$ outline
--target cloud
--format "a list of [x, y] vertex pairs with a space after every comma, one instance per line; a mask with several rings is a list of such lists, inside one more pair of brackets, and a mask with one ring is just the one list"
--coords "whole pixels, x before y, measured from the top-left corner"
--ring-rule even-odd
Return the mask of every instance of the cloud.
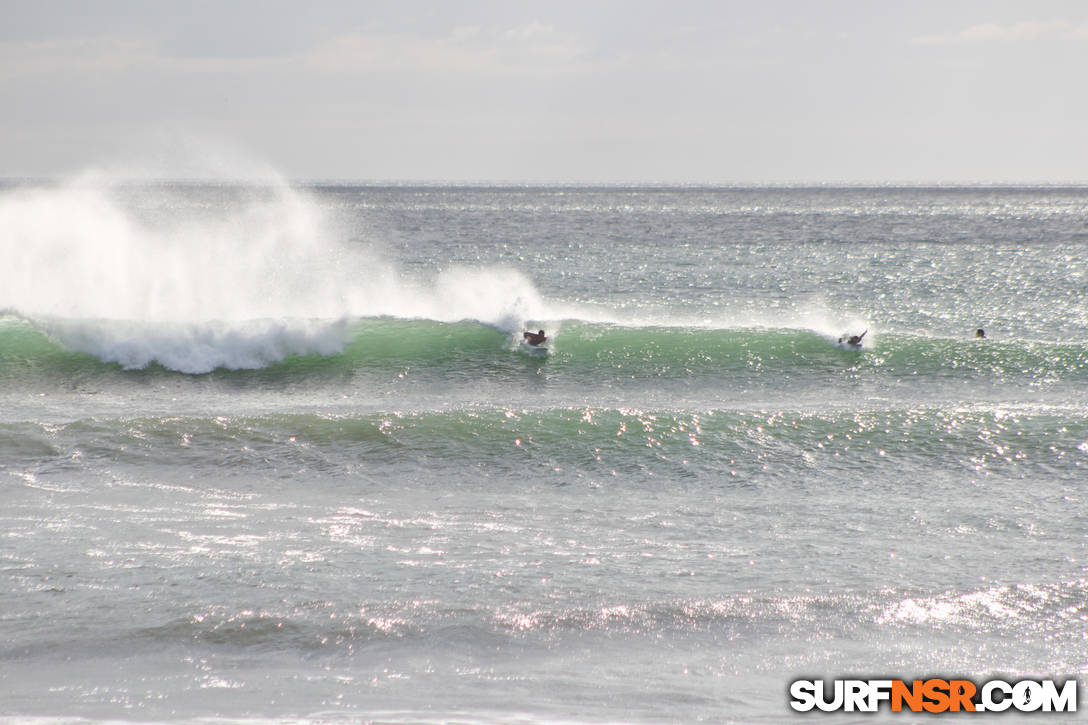
[[146, 75], [156, 73], [214, 73], [268, 68], [289, 67], [292, 58], [185, 56], [172, 53], [157, 39], [152, 37], [104, 36], [68, 37], [30, 42], [0, 42], [0, 82], [16, 79], [28, 79], [34, 82], [50, 83], [61, 79], [102, 80], [112, 77]]
[[78, 77], [162, 71], [203, 73], [301, 68], [321, 74], [400, 71], [447, 76], [452, 73], [470, 76], [539, 76], [558, 75], [586, 69], [587, 48], [577, 34], [535, 21], [516, 25], [490, 29], [470, 25], [454, 27], [444, 34], [433, 35], [366, 28], [345, 32], [288, 54], [247, 57], [184, 53], [176, 54], [156, 36], [118, 37], [109, 36], [63, 37], [33, 42], [0, 42], [0, 79], [20, 77]]
[[325, 42], [303, 53], [298, 59], [312, 68], [329, 72], [383, 70], [393, 69], [448, 73], [452, 71], [471, 74], [490, 75], [550, 74], [568, 72], [577, 68], [585, 54], [584, 46], [575, 35], [563, 32], [551, 26], [534, 22], [497, 31], [484, 29], [478, 26], [457, 27], [447, 34], [435, 37], [406, 34], [359, 32], [341, 35]]
[[16, 42], [0, 43], [0, 76], [32, 75], [38, 73], [56, 73], [68, 69], [82, 69], [92, 72], [109, 72], [140, 66], [156, 56], [157, 50], [153, 44], [144, 40], [114, 37], [88, 37], [56, 39], [32, 42]]
[[1045, 21], [1034, 20], [1006, 25], [991, 23], [984, 23], [971, 26], [955, 33], [927, 35], [916, 37], [911, 41], [917, 45], [963, 45], [993, 42], [1029, 42], [1047, 38], [1072, 39], [1088, 39], [1088, 25], [1076, 26], [1066, 20], [1053, 20]]

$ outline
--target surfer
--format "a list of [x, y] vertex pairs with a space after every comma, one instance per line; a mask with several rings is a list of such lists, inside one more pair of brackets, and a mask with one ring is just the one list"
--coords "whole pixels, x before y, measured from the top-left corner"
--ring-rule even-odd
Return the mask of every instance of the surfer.
[[985, 332], [983, 328], [978, 328], [975, 332], [975, 337], [978, 338], [984, 338], [986, 337]]
[[544, 330], [540, 330], [535, 333], [527, 331], [523, 332], [523, 338], [532, 346], [541, 346], [547, 339]]
[[862, 339], [867, 333], [867, 328], [864, 332], [859, 335], [853, 335], [848, 338], [844, 337], [840, 337], [838, 341], [840, 345], [844, 343], [853, 346], [860, 346]]

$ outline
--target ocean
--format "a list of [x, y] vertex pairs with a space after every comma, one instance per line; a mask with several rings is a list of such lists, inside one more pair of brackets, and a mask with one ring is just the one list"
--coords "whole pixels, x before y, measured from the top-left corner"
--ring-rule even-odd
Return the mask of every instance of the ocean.
[[[800, 678], [1082, 679], [1088, 671], [1088, 188], [764, 188], [135, 183], [84, 178], [68, 182], [7, 182], [0, 191], [0, 721], [7, 723], [643, 723], [930, 722], [907, 713], [800, 715], [790, 707], [789, 683]], [[521, 332], [544, 329], [546, 350], [522, 344]], [[860, 350], [839, 342], [864, 332]]]

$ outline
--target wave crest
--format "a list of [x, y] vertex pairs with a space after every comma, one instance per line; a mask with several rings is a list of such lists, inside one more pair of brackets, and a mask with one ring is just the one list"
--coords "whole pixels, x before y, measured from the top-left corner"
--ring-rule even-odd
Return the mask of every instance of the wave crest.
[[0, 196], [0, 253], [8, 262], [0, 272], [0, 310], [32, 322], [66, 348], [134, 369], [156, 363], [181, 372], [206, 372], [216, 368], [247, 369], [262, 367], [293, 355], [341, 353], [347, 341], [344, 320], [379, 316], [447, 321], [473, 320], [513, 333], [528, 319], [545, 316], [545, 306], [531, 281], [519, 271], [500, 267], [452, 267], [425, 279], [406, 276], [369, 241], [336, 229], [336, 224], [307, 192], [282, 184], [257, 187], [213, 187], [127, 186], [86, 179], [48, 188], [17, 188]]
[[171, 323], [136, 321], [82, 320], [56, 320], [42, 324], [43, 331], [67, 349], [92, 355], [104, 362], [121, 364], [125, 369], [142, 369], [154, 363], [183, 373], [198, 374], [221, 368], [235, 370], [262, 368], [292, 355], [330, 355], [342, 352], [349, 338], [347, 321], [293, 320], [274, 320], [268, 319], [239, 322]]

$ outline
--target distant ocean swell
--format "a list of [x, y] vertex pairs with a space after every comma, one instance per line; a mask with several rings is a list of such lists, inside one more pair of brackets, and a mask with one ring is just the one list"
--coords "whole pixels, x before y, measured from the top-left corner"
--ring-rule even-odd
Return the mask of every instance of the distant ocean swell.
[[[566, 637], [619, 636], [665, 641], [693, 635], [704, 648], [713, 643], [759, 638], [761, 632], [774, 632], [787, 641], [811, 637], [815, 631], [835, 635], [848, 630], [855, 639], [881, 641], [889, 627], [917, 636], [918, 629], [1015, 633], [1023, 626], [1046, 627], [1055, 640], [1079, 637], [1083, 602], [1088, 592], [1088, 581], [1080, 579], [1025, 586], [1001, 585], [923, 595], [896, 589], [816, 595], [739, 595], [722, 598], [630, 602], [604, 596], [596, 606], [533, 608], [517, 602], [448, 606], [437, 600], [379, 601], [286, 601], [278, 607], [254, 610], [207, 606], [166, 618], [160, 625], [132, 627], [117, 621], [108, 640], [78, 639], [53, 642], [45, 631], [36, 656], [58, 653], [156, 651], [162, 647], [194, 648], [203, 654], [247, 652], [270, 658], [348, 654], [385, 661], [390, 657], [423, 654], [436, 660], [486, 654], [497, 646], [530, 649], [559, 645]], [[532, 573], [545, 575], [554, 567], [585, 566], [580, 555], [544, 547]], [[344, 525], [361, 532], [387, 523], [372, 512], [343, 512]], [[410, 565], [412, 552], [383, 552], [398, 558]], [[414, 553], [436, 560], [441, 552]], [[1060, 645], [1055, 653], [1059, 658], [1071, 655]], [[739, 555], [733, 566], [748, 565]], [[973, 656], [965, 651], [957, 659], [970, 660]]]
[[[173, 371], [200, 374], [220, 370], [262, 370], [291, 379], [311, 372], [405, 366], [412, 367], [485, 370], [491, 365], [499, 369], [536, 352], [519, 344], [519, 328], [470, 321], [452, 322], [384, 317], [349, 320], [258, 320], [237, 322], [183, 323], [56, 320], [32, 321], [12, 316], [0, 319], [0, 373], [10, 376], [89, 374], [112, 369]], [[742, 327], [694, 326], [684, 323], [648, 326], [561, 319], [545, 325], [551, 337], [546, 355], [534, 354], [531, 359], [558, 372], [613, 374], [648, 378], [723, 373], [843, 370], [941, 378], [1021, 378], [1039, 383], [1088, 380], [1088, 344], [932, 337], [903, 333], [870, 333], [862, 350], [843, 350], [832, 333], [796, 327]]]
[[1027, 473], [1056, 479], [1080, 477], [1088, 466], [1088, 422], [1081, 408], [996, 409], [992, 408], [902, 409], [827, 412], [706, 410], [688, 411], [582, 408], [511, 409], [474, 406], [447, 410], [340, 415], [304, 414], [241, 416], [90, 419], [58, 424], [8, 422], [0, 425], [0, 468], [14, 473], [172, 466], [218, 478], [237, 472], [282, 475], [310, 473], [337, 477], [397, 470], [400, 465], [421, 465], [432, 471], [460, 471], [470, 464], [477, 473], [521, 476], [532, 470], [536, 480], [609, 477], [615, 475], [705, 477], [709, 483], [779, 477], [796, 482], [798, 465], [813, 476], [875, 473], [893, 461], [902, 471], [914, 467], [924, 477], [934, 458], [957, 462], [962, 471]]

